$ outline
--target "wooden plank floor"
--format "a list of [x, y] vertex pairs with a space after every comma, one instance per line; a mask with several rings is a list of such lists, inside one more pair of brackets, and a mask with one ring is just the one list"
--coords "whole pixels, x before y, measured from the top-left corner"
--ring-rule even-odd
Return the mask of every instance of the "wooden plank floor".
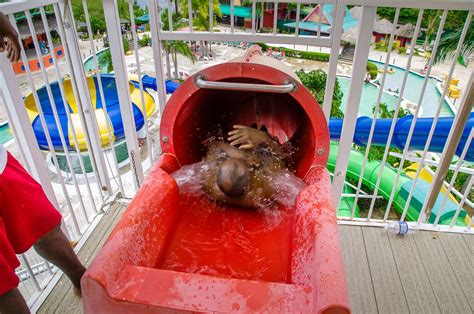
[[468, 235], [428, 232], [417, 232], [401, 237], [381, 228], [350, 226], [341, 225], [340, 230], [347, 278], [353, 313], [474, 313], [474, 281], [472, 276], [474, 268], [474, 255], [473, 246], [474, 236]]
[[[468, 235], [426, 232], [417, 232], [401, 237], [381, 228], [340, 225], [340, 233], [349, 291], [353, 313], [474, 313], [474, 282], [473, 278], [474, 262], [474, 235]], [[88, 265], [97, 253], [122, 215], [128, 204], [119, 202], [112, 205], [101, 220], [78, 254], [81, 261]], [[63, 275], [37, 313], [83, 313], [81, 299], [74, 295], [70, 282]]]
[[[121, 217], [128, 204], [120, 202], [115, 202], [104, 215], [94, 230], [81, 249], [78, 254], [79, 259], [87, 266], [91, 263], [93, 259], [98, 252]], [[45, 301], [38, 310], [37, 313], [66, 313], [70, 314], [75, 313], [83, 313], [82, 299], [74, 294], [72, 285], [64, 274], [51, 292]]]

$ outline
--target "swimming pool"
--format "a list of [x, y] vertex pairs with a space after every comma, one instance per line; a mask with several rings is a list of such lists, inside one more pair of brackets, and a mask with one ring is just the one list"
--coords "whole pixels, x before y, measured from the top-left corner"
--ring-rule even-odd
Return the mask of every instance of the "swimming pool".
[[[435, 115], [441, 96], [436, 87], [436, 79], [430, 78], [427, 84], [422, 104], [422, 117], [432, 117]], [[358, 115], [361, 116], [373, 116], [372, 109], [375, 106], [379, 91], [379, 88], [371, 84], [364, 83], [361, 98], [361, 104]], [[403, 97], [411, 102], [416, 103], [418, 102], [424, 79], [424, 77], [410, 72], [408, 75], [406, 86]], [[395, 66], [388, 66], [394, 69], [395, 73], [386, 75], [384, 86], [384, 90], [397, 90], [401, 87], [405, 70]], [[350, 83], [350, 78], [342, 76], [338, 76], [343, 96], [341, 109], [344, 111], [346, 106]], [[390, 110], [395, 110], [398, 101], [398, 97], [384, 91], [381, 99], [381, 103], [385, 103]], [[446, 101], [444, 101], [441, 109], [440, 116], [450, 117], [455, 116]], [[383, 68], [384, 64], [380, 62], [371, 60], [380, 68]]]
[[[361, 106], [359, 107], [359, 111], [358, 116], [373, 116], [372, 108], [375, 107], [379, 91], [379, 88], [371, 84], [365, 83], [363, 87], [361, 98]], [[341, 108], [344, 113], [346, 107], [350, 84], [350, 78], [343, 76], [337, 76], [340, 85], [343, 95]], [[394, 110], [396, 107], [399, 98], [384, 91], [381, 99], [381, 103], [385, 103], [390, 110]]]
[[[96, 69], [93, 56], [91, 54], [90, 56], [86, 58], [83, 62], [84, 70], [87, 72], [91, 71], [95, 71]], [[104, 66], [108, 64], [101, 64], [99, 59], [100, 55], [108, 50], [109, 50], [109, 48], [105, 48], [100, 50], [96, 53], [98, 59], [99, 67], [99, 69], [103, 71]], [[101, 72], [104, 73], [106, 72]]]
[[3, 144], [13, 139], [13, 134], [11, 129], [9, 128], [8, 123], [7, 124], [0, 126], [0, 144]]
[[[422, 103], [422, 110], [423, 108], [422, 117], [433, 117], [435, 114], [440, 101], [441, 96], [436, 87], [436, 79], [429, 77]], [[418, 103], [425, 77], [411, 72], [409, 72], [403, 97], [414, 103]], [[392, 68], [395, 73], [386, 75], [384, 86], [384, 90], [400, 90], [402, 85], [404, 75], [406, 70], [400, 67], [389, 65], [389, 69]], [[441, 110], [440, 115], [450, 117], [454, 115], [446, 101], [444, 99]], [[384, 63], [372, 60], [369, 60], [374, 63], [380, 68], [384, 68]]]

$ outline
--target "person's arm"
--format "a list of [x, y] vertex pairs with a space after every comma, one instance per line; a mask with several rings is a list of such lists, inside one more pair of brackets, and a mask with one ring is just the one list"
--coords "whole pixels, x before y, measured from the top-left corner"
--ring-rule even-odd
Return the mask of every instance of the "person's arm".
[[275, 154], [281, 156], [285, 159], [286, 154], [280, 144], [273, 139], [265, 132], [251, 127], [240, 125], [234, 125], [234, 129], [227, 134], [229, 135], [228, 140], [231, 145], [240, 147], [238, 149], [251, 149], [262, 143], [266, 144]]
[[207, 155], [208, 159], [214, 160], [218, 158], [219, 152], [224, 152], [228, 158], [233, 158], [245, 160], [249, 164], [255, 166], [259, 166], [259, 161], [255, 156], [224, 142], [213, 142], [208, 148], [208, 153]]
[[13, 63], [18, 61], [20, 56], [20, 45], [18, 37], [18, 34], [13, 27], [10, 22], [7, 16], [0, 12], [0, 52], [4, 52], [7, 54], [7, 58]]

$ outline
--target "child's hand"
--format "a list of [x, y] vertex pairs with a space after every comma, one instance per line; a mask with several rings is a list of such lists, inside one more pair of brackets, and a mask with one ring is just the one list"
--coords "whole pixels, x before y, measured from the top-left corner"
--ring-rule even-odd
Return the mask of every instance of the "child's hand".
[[268, 143], [272, 141], [268, 134], [264, 132], [254, 128], [246, 126], [240, 125], [234, 125], [234, 130], [229, 132], [228, 135], [229, 135], [228, 140], [231, 145], [240, 147], [238, 149], [249, 149], [253, 148], [259, 144], [265, 142], [263, 143]]

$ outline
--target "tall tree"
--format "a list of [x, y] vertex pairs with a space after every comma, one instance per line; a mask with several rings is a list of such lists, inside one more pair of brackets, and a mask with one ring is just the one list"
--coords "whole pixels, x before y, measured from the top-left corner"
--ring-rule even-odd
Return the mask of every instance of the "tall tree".
[[[163, 41], [163, 48], [165, 52], [168, 76], [170, 78], [172, 74], [171, 72], [170, 59], [170, 54], [173, 54], [173, 59], [175, 71], [174, 72], [176, 78], [180, 77], [179, 76], [177, 57], [177, 54], [180, 54], [193, 61], [193, 62], [197, 60], [193, 52], [186, 42], [180, 41]], [[172, 13], [172, 23], [171, 27], [175, 30], [179, 28], [184, 26], [182, 16], [178, 13]], [[168, 10], [166, 8], [161, 15], [161, 19], [163, 26], [163, 30], [169, 30]]]
[[[103, 5], [102, 1], [92, 0], [86, 0], [87, 6], [91, 23], [91, 27], [94, 32], [98, 30], [102, 32], [106, 30], [105, 15], [104, 17]], [[85, 22], [84, 10], [82, 0], [72, 0], [71, 3], [73, 14], [76, 21]], [[130, 19], [130, 15], [128, 2], [125, 0], [117, 0], [117, 5], [120, 18]], [[143, 9], [135, 3], [133, 7], [135, 17], [141, 16], [147, 12], [147, 9]]]
[[[209, 2], [208, 0], [191, 0], [193, 27], [200, 31], [210, 31]], [[218, 0], [212, 0], [213, 17], [213, 25], [217, 24], [216, 23], [216, 16], [221, 17], [222, 15], [220, 9]], [[188, 17], [188, 0], [179, 0], [179, 6], [180, 12], [183, 16]], [[204, 41], [201, 41], [201, 56], [207, 56], [210, 49], [210, 41], [208, 42], [209, 46], [209, 50]]]
[[[434, 57], [434, 63], [436, 64], [444, 61], [449, 58], [453, 57], [456, 50], [459, 42], [461, 38], [462, 31], [462, 27], [452, 32], [444, 35], [440, 41], [436, 55]], [[462, 64], [464, 64], [464, 60], [468, 58], [474, 51], [474, 22], [471, 22], [465, 38], [461, 48], [460, 56], [459, 58]]]
[[439, 10], [434, 14], [432, 14], [427, 17], [427, 24], [425, 34], [425, 39], [423, 47], [424, 51], [428, 49], [428, 45], [431, 37], [437, 29], [439, 25], [440, 12]]

